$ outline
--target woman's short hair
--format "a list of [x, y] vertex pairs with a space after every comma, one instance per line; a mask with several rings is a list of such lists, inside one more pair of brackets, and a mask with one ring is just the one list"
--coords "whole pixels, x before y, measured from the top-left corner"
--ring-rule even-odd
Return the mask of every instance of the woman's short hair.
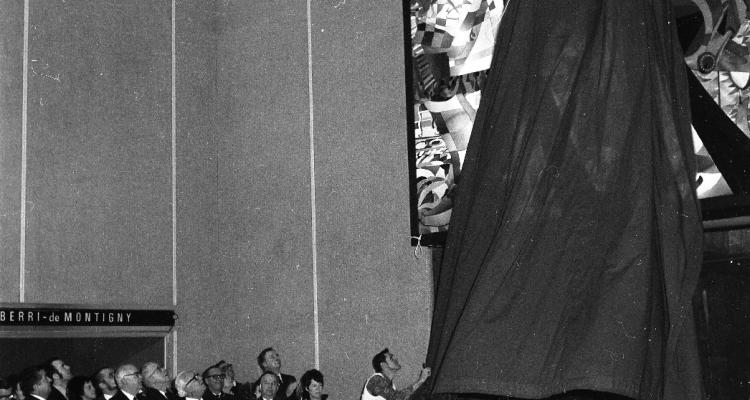
[[312, 369], [307, 371], [301, 376], [300, 381], [302, 385], [304, 390], [307, 390], [312, 380], [321, 383], [319, 384], [324, 384], [324, 379], [323, 375], [318, 369]]
[[322, 373], [316, 369], [312, 369], [307, 371], [301, 376], [300, 380], [300, 384], [297, 389], [298, 397], [301, 399], [309, 399], [309, 395], [308, 388], [311, 382], [314, 380], [324, 386], [324, 378]]

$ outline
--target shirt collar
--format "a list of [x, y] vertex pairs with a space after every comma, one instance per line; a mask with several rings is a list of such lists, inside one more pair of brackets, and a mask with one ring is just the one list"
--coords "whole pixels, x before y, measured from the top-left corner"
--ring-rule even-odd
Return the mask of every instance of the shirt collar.
[[123, 390], [119, 390], [129, 399], [127, 400], [133, 400], [135, 396]]

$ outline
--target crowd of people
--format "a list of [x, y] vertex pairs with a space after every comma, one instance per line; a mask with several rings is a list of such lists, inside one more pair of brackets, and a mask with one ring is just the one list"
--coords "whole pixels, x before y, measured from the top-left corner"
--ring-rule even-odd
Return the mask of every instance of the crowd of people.
[[[208, 367], [201, 373], [194, 371], [180, 371], [172, 378], [165, 367], [154, 361], [145, 362], [140, 368], [130, 363], [100, 368], [93, 376], [74, 375], [70, 366], [57, 356], [43, 364], [27, 368], [16, 375], [0, 379], [0, 400], [326, 400], [328, 396], [324, 393], [324, 375], [316, 369], [307, 370], [297, 382], [296, 377], [281, 372], [281, 361], [277, 351], [269, 347], [260, 352], [256, 360], [262, 372], [256, 381], [241, 383], [236, 381], [232, 364], [223, 360]], [[430, 376], [430, 368], [423, 368], [418, 380], [414, 384], [397, 391], [392, 381], [395, 374], [401, 367], [394, 355], [386, 348], [374, 356], [372, 362], [375, 373], [366, 380], [362, 393], [362, 400], [407, 400]]]

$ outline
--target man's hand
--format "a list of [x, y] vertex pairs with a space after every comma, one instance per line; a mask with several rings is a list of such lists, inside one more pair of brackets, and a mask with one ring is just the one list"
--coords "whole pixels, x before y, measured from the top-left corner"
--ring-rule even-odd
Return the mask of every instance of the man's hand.
[[420, 373], [419, 380], [420, 383], [424, 383], [431, 375], [431, 369], [430, 367], [426, 367], [422, 369]]
[[286, 394], [287, 398], [292, 396], [293, 393], [294, 395], [295, 390], [297, 387], [299, 382], [295, 381], [291, 383], [290, 383], [286, 390]]

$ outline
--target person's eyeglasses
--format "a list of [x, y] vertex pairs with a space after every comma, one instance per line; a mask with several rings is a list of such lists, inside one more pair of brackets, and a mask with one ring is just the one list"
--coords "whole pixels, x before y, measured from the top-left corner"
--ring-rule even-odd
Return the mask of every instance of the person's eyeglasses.
[[135, 373], [131, 373], [123, 375], [123, 377], [133, 376], [139, 378], [141, 378], [141, 376], [140, 372], [133, 372]]
[[191, 382], [195, 381], [200, 382], [201, 376], [200, 374], [195, 374], [185, 385], [186, 388]]
[[158, 371], [165, 369], [164, 367], [157, 367], [148, 374], [147, 378], [150, 378]]
[[226, 375], [224, 374], [213, 374], [215, 375], [210, 375], [206, 377], [208, 378], [212, 378], [218, 380], [222, 380], [226, 378]]

